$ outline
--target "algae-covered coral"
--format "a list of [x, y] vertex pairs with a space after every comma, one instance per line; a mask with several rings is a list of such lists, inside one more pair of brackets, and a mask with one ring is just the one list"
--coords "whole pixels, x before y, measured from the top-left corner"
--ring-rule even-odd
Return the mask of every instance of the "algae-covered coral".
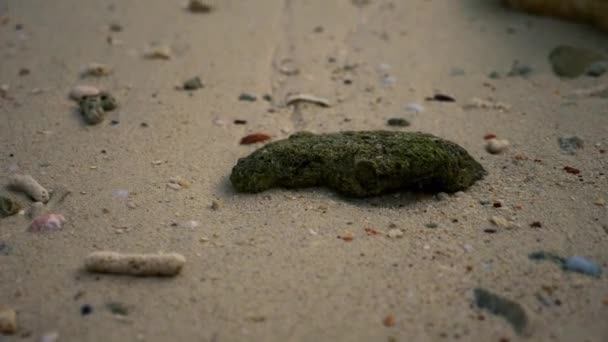
[[268, 144], [245, 158], [241, 158], [233, 169], [230, 179], [235, 189], [240, 192], [257, 193], [274, 187], [297, 188], [325, 186], [345, 195], [357, 197], [373, 196], [393, 191], [404, 190], [440, 191], [453, 192], [466, 189], [486, 174], [482, 166], [475, 160], [461, 146], [429, 134], [413, 132], [369, 131], [348, 131], [344, 132], [316, 135], [308, 132], [297, 133], [286, 139]]

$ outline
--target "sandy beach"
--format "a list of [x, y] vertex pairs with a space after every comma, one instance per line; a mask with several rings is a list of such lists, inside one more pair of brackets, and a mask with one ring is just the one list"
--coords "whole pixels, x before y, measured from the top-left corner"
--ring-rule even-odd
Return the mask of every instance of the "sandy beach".
[[[554, 260], [532, 260], [531, 253], [544, 251], [565, 258], [580, 256], [606, 271], [608, 252], [608, 97], [587, 90], [608, 85], [608, 75], [567, 79], [556, 76], [547, 57], [556, 46], [568, 45], [608, 54], [608, 35], [589, 26], [507, 10], [496, 1], [284, 0], [209, 0], [210, 11], [190, 12], [186, 1], [138, 0], [9, 0], [0, 2], [0, 194], [18, 201], [24, 210], [0, 220], [0, 324], [3, 312], [15, 312], [16, 330], [0, 336], [0, 341], [491, 341], [608, 341], [608, 277], [569, 271]], [[228, 179], [236, 162], [269, 142], [242, 145], [241, 138], [259, 132], [278, 142], [296, 132], [330, 133], [345, 130], [383, 130], [430, 133], [461, 145], [489, 174], [466, 190], [452, 194], [393, 193], [376, 197], [352, 199], [327, 188], [273, 189], [255, 194], [237, 193]], [[131, 253], [180, 253], [187, 261], [175, 277], [138, 277], [86, 272], [86, 255], [103, 250]], [[32, 229], [29, 208], [33, 199], [6, 186], [13, 174], [29, 174], [52, 195], [44, 210], [66, 218], [60, 229]], [[119, 105], [98, 124], [88, 125], [69, 92], [81, 84], [110, 92]], [[474, 289], [483, 289], [509, 299], [526, 313], [524, 329], [476, 302]], [[286, 100], [292, 94], [312, 95], [327, 102], [328, 107], [310, 102], [287, 105]], [[508, 149], [492, 155], [485, 148], [490, 135], [509, 141]], [[183, 90], [183, 82], [198, 76], [203, 86], [198, 89]], [[575, 136], [582, 142], [568, 151], [558, 140]], [[386, 125], [390, 117], [408, 120], [407, 128]], [[438, 93], [451, 97], [453, 102], [426, 100]], [[103, 68], [91, 73], [91, 62]]]

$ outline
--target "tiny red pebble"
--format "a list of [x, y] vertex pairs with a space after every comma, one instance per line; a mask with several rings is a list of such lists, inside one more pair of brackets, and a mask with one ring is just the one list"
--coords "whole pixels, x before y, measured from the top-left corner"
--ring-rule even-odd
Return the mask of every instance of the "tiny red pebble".
[[387, 315], [383, 320], [383, 322], [384, 326], [389, 327], [390, 327], [394, 326], [396, 322], [394, 316], [390, 315]]
[[484, 135], [484, 140], [488, 140], [493, 139], [497, 137], [496, 134], [491, 133], [487, 133], [489, 134]]
[[573, 174], [579, 174], [581, 172], [580, 170], [573, 167], [567, 166], [566, 166], [562, 169], [564, 170], [568, 173]]
[[240, 142], [241, 145], [252, 144], [265, 141], [270, 139], [272, 138], [268, 135], [263, 133], [253, 133], [242, 138]]
[[542, 226], [541, 222], [537, 221], [533, 221], [535, 222], [530, 223], [530, 227], [535, 228], [541, 228]]
[[348, 242], [353, 241], [354, 237], [350, 234], [344, 234], [346, 235], [338, 236], [338, 238], [343, 240], [344, 241]]
[[378, 235], [382, 233], [377, 230], [373, 228], [364, 228], [365, 232], [369, 235], [371, 236], [372, 235]]

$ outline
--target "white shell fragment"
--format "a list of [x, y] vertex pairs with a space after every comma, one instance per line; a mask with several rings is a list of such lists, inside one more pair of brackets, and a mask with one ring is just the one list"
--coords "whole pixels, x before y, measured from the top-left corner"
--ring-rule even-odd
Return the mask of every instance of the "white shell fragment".
[[110, 251], [98, 251], [88, 255], [85, 260], [85, 269], [90, 272], [120, 274], [136, 276], [174, 276], [180, 273], [186, 261], [184, 256], [176, 253], [160, 254], [126, 254]]
[[285, 102], [287, 106], [295, 104], [299, 102], [307, 102], [315, 104], [324, 107], [330, 107], [331, 105], [327, 99], [310, 94], [300, 93], [294, 94], [288, 94], [286, 98]]
[[13, 188], [26, 194], [36, 201], [46, 203], [50, 198], [49, 192], [36, 181], [32, 176], [28, 175], [14, 174], [9, 179], [9, 187]]
[[72, 100], [79, 101], [84, 97], [87, 96], [96, 96], [100, 94], [100, 89], [96, 87], [88, 85], [75, 85], [71, 90], [69, 95]]

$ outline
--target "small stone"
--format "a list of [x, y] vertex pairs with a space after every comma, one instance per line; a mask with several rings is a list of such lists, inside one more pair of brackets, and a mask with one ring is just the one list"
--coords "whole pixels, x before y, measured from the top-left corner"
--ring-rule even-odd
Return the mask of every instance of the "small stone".
[[404, 127], [410, 126], [410, 122], [407, 120], [403, 118], [391, 118], [387, 120], [387, 123], [389, 126]]
[[13, 335], [17, 330], [17, 319], [15, 310], [5, 306], [0, 306], [0, 334], [7, 335]]
[[608, 71], [608, 61], [600, 61], [598, 62], [592, 63], [592, 64], [588, 66], [585, 72], [587, 76], [595, 77], [599, 77], [601, 76]]
[[501, 77], [499, 72], [495, 71], [493, 71], [489, 73], [488, 76], [491, 79], [499, 79]]
[[444, 192], [441, 192], [436, 195], [437, 200], [442, 201], [449, 200], [450, 197], [449, 194], [448, 194]]
[[93, 312], [93, 308], [91, 305], [87, 304], [83, 304], [80, 309], [81, 315], [84, 316], [91, 314]]
[[210, 13], [213, 9], [212, 5], [207, 4], [200, 0], [190, 0], [188, 6], [188, 10], [193, 13]]
[[168, 60], [171, 58], [172, 52], [171, 54], [171, 49], [169, 46], [163, 45], [162, 46], [158, 46], [152, 47], [148, 49], [144, 52], [144, 58], [149, 59], [153, 59]]
[[401, 229], [393, 228], [394, 229], [390, 229], [387, 234], [388, 237], [391, 238], [395, 239], [396, 238], [401, 238], [404, 234], [402, 230]]
[[396, 321], [393, 315], [387, 315], [383, 320], [383, 325], [386, 327], [393, 327], [396, 323]]
[[121, 32], [123, 29], [122, 25], [119, 23], [113, 22], [115, 23], [111, 23], [109, 26], [110, 31], [115, 32]]
[[584, 140], [576, 136], [564, 136], [558, 138], [559, 147], [564, 153], [574, 155], [578, 149], [583, 149], [584, 147]]
[[451, 96], [444, 94], [438, 93], [431, 97], [428, 97], [424, 100], [429, 101], [448, 102], [455, 102], [456, 100]]
[[428, 229], [429, 228], [433, 229], [438, 227], [439, 226], [435, 223], [428, 223], [425, 225]]
[[[191, 184], [190, 183], [190, 182], [181, 177], [177, 176], [178, 177], [171, 177], [169, 180], [168, 185], [170, 184], [174, 184], [179, 186], [176, 190], [183, 188], [189, 188]], [[175, 187], [169, 186], [170, 187], [175, 189]]]
[[115, 315], [126, 316], [129, 314], [129, 310], [127, 306], [125, 304], [118, 302], [110, 302], [106, 304], [107, 309], [113, 314]]
[[167, 187], [174, 190], [180, 190], [182, 188], [180, 184], [174, 183], [170, 182], [166, 184]]
[[239, 101], [255, 102], [257, 99], [258, 98], [254, 95], [253, 95], [246, 93], [243, 93], [238, 96]]
[[204, 86], [200, 78], [201, 77], [196, 76], [187, 80], [183, 83], [183, 88], [186, 90], [196, 90], [204, 87]]
[[533, 71], [531, 67], [527, 65], [522, 64], [521, 65], [519, 61], [515, 60], [512, 65], [510, 70], [507, 74], [507, 76], [511, 77], [518, 76], [526, 77], [530, 75]]
[[81, 73], [81, 77], [83, 78], [90, 77], [99, 77], [111, 75], [112, 71], [110, 67], [104, 64], [98, 63], [91, 63], [85, 67]]
[[211, 205], [210, 203], [210, 208], [213, 210], [218, 210], [220, 209], [220, 205], [219, 201], [215, 200], [212, 200]]
[[466, 195], [465, 192], [461, 191], [456, 191], [458, 192], [454, 193], [454, 196], [458, 198], [464, 197]]
[[606, 201], [602, 198], [599, 199], [593, 202], [595, 205], [600, 206], [604, 206], [606, 205]]
[[508, 148], [510, 144], [508, 140], [504, 139], [491, 139], [487, 141], [486, 148], [487, 151], [492, 154], [499, 154], [503, 152]]
[[136, 203], [132, 201], [127, 201], [126, 206], [130, 209], [136, 209], [137, 207]]
[[422, 105], [415, 103], [411, 103], [403, 106], [403, 110], [404, 109], [409, 112], [418, 113], [420, 113], [424, 111], [424, 107]]
[[505, 218], [501, 216], [493, 216], [490, 218], [490, 222], [495, 225], [502, 228], [506, 228], [510, 227], [510, 222]]

